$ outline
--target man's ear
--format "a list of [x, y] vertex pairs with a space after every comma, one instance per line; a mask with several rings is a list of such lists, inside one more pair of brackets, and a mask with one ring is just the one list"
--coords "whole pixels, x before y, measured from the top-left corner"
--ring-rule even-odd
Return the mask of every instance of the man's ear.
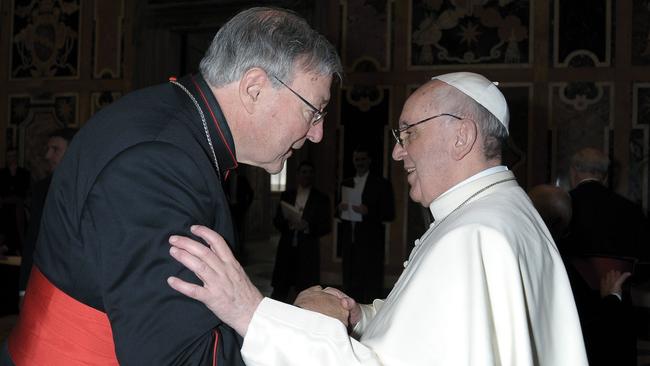
[[262, 91], [269, 81], [268, 74], [260, 68], [252, 68], [245, 72], [239, 82], [239, 96], [242, 104], [248, 113], [253, 113], [262, 93]]
[[454, 144], [452, 150], [452, 157], [456, 160], [462, 160], [473, 148], [477, 140], [478, 132], [476, 123], [473, 121], [468, 119], [464, 119], [457, 122], [455, 138]]

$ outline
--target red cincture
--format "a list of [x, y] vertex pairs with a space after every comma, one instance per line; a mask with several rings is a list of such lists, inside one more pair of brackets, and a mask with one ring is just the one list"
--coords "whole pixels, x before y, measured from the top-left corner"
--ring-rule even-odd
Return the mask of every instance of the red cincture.
[[34, 266], [32, 270], [19, 320], [8, 339], [8, 351], [16, 366], [31, 365], [40, 365], [63, 366], [96, 364], [100, 365], [119, 365], [115, 352], [113, 338], [109, 320], [106, 314], [82, 303], [69, 296], [57, 288]]

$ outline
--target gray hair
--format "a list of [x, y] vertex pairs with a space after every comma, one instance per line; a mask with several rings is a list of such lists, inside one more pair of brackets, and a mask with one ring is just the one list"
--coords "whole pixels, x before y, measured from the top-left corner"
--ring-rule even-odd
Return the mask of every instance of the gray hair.
[[[258, 67], [270, 74], [290, 84], [293, 80], [295, 68], [299, 67], [303, 72], [312, 72], [322, 75], [336, 75], [340, 80], [342, 71], [341, 62], [335, 48], [326, 38], [311, 28], [303, 18], [288, 10], [263, 7], [256, 7], [241, 12], [228, 21], [216, 34], [208, 50], [200, 63], [200, 72], [210, 85], [220, 87], [240, 79], [247, 70]], [[277, 88], [281, 85], [272, 77], [271, 83]]]
[[584, 173], [603, 179], [607, 176], [610, 163], [609, 158], [600, 150], [593, 148], [583, 148], [571, 157], [571, 165], [577, 172]]
[[444, 101], [446, 108], [443, 112], [457, 115], [457, 116], [471, 119], [476, 122], [480, 134], [483, 138], [483, 152], [484, 156], [487, 160], [500, 159], [502, 155], [502, 149], [506, 142], [508, 137], [508, 131], [496, 117], [484, 107], [471, 98], [454, 87], [444, 84], [448, 87], [442, 88], [436, 88], [434, 100], [439, 101]]

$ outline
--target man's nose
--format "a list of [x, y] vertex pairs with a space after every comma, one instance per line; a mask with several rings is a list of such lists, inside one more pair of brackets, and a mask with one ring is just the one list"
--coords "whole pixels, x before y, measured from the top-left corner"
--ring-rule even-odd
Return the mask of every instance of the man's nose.
[[394, 147], [392, 152], [392, 156], [393, 160], [398, 161], [402, 161], [407, 154], [407, 153], [406, 149], [399, 144], [397, 142]]
[[307, 133], [307, 137], [310, 141], [314, 143], [318, 143], [322, 140], [323, 134], [323, 130], [324, 120], [323, 120], [315, 126], [310, 126], [310, 128]]

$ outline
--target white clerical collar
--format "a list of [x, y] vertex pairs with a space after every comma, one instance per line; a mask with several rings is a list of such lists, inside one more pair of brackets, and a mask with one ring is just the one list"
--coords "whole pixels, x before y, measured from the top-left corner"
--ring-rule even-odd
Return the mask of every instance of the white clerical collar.
[[466, 179], [455, 185], [443, 193], [441, 196], [445, 195], [448, 192], [450, 192], [460, 187], [478, 179], [482, 177], [490, 175], [494, 173], [508, 170], [507, 166], [502, 165], [498, 165], [484, 170]]
[[488, 185], [512, 180], [516, 184], [513, 174], [504, 166], [496, 166], [482, 171], [468, 178], [457, 184], [436, 198], [429, 206], [431, 212], [434, 218], [437, 222], [448, 215], [466, 200], [474, 194]]

